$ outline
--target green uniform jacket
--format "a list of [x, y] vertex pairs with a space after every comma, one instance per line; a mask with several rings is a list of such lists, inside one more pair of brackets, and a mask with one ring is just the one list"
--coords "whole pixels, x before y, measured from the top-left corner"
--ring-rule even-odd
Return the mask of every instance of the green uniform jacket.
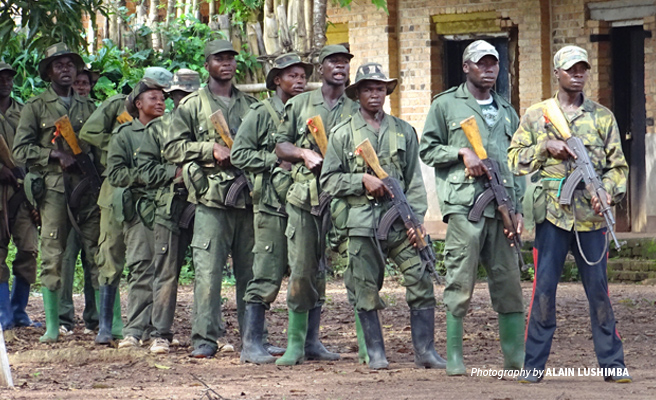
[[[278, 96], [274, 96], [259, 103], [255, 103], [250, 106], [251, 110], [244, 119], [236, 135], [231, 152], [231, 161], [234, 166], [248, 172], [253, 183], [253, 200], [255, 213], [260, 211], [279, 216], [286, 215], [278, 211], [285, 205], [276, 192], [272, 178], [282, 174], [289, 179], [289, 172], [276, 168], [278, 159], [275, 153], [275, 136], [282, 119], [284, 105]], [[266, 104], [270, 104], [270, 109]]]
[[[363, 159], [355, 154], [356, 146], [368, 138], [377, 154], [382, 167], [391, 177], [399, 181], [411, 207], [421, 222], [427, 210], [427, 197], [421, 172], [418, 154], [419, 148], [416, 132], [410, 124], [398, 118], [385, 114], [378, 133], [367, 123], [360, 112], [356, 112], [353, 116], [335, 127], [330, 138], [321, 174], [321, 184], [324, 190], [336, 198], [343, 198], [348, 203], [346, 215], [332, 215], [338, 225], [346, 222], [345, 226], [337, 226], [338, 229], [348, 228], [348, 236], [375, 236], [373, 227], [378, 226], [381, 217], [392, 205], [391, 199], [377, 200], [367, 195], [362, 180], [367, 167]], [[397, 230], [403, 230], [403, 223], [398, 219], [393, 226]]]
[[[321, 89], [300, 94], [289, 100], [285, 105], [285, 111], [282, 123], [279, 128], [276, 138], [277, 143], [289, 142], [300, 148], [311, 149], [321, 154], [312, 135], [307, 128], [307, 119], [320, 114], [326, 133], [330, 139], [331, 129], [358, 111], [358, 105], [344, 94], [340, 98], [332, 109], [325, 104]], [[321, 189], [319, 178], [306, 168], [302, 161], [295, 164], [292, 169], [292, 177], [294, 182], [287, 196], [288, 202], [309, 212], [313, 206], [318, 206]]]
[[175, 233], [179, 232], [179, 216], [187, 202], [183, 199], [179, 199], [174, 182], [177, 166], [167, 161], [163, 155], [163, 145], [164, 135], [167, 130], [173, 115], [169, 113], [154, 121], [145, 132], [137, 157], [139, 174], [147, 189], [157, 190], [156, 201], [157, 207], [155, 217], [155, 222], [159, 223]]
[[103, 166], [107, 166], [107, 155], [112, 134], [120, 124], [116, 118], [125, 111], [125, 99], [127, 96], [123, 94], [117, 94], [105, 100], [92, 114], [85, 123], [80, 132], [80, 138], [93, 145], [99, 148], [102, 152], [100, 161]]
[[[59, 162], [49, 158], [51, 151], [57, 148], [52, 142], [53, 134], [56, 130], [55, 121], [63, 115], [67, 115], [77, 136], [84, 123], [96, 108], [92, 100], [78, 95], [72, 91], [71, 104], [68, 108], [51, 87], [41, 94], [30, 99], [26, 104], [21, 113], [21, 118], [16, 133], [13, 149], [13, 155], [17, 162], [24, 163], [29, 172], [42, 173], [51, 172], [45, 178], [46, 188], [55, 190], [63, 193], [64, 189], [63, 181], [60, 179], [62, 172]], [[83, 152], [91, 153], [91, 146], [83, 140], [78, 140]], [[63, 149], [73, 155], [72, 151], [62, 137]]]
[[[466, 176], [464, 163], [458, 156], [459, 149], [466, 147], [472, 148], [460, 125], [461, 121], [473, 115], [479, 128], [483, 145], [490, 159], [496, 160], [500, 169], [500, 177], [514, 202], [516, 211], [522, 213], [521, 201], [525, 188], [524, 178], [515, 178], [508, 167], [507, 158], [507, 151], [511, 138], [519, 123], [519, 118], [510, 103], [492, 91], [492, 95], [499, 109], [497, 121], [491, 128], [487, 127], [479, 105], [463, 83], [436, 96], [428, 113], [420, 145], [420, 154], [422, 161], [435, 169], [436, 188], [440, 209], [446, 223], [451, 213], [468, 214], [475, 200], [484, 190], [483, 179], [473, 179]], [[500, 213], [496, 212], [496, 205], [493, 200], [485, 209], [484, 216], [490, 218], [501, 218]]]
[[[254, 97], [244, 94], [233, 86], [229, 105], [226, 107], [223, 101], [206, 86], [184, 98], [175, 113], [171, 124], [168, 130], [167, 139], [164, 145], [164, 155], [169, 161], [183, 166], [183, 173], [189, 194], [189, 202], [200, 203], [210, 207], [225, 208], [225, 197], [233, 181], [241, 171], [233, 167], [223, 168], [216, 166], [213, 151], [214, 142], [225, 145], [214, 128], [210, 120], [210, 114], [221, 108], [232, 135], [236, 133], [251, 104], [257, 101]], [[245, 208], [251, 201], [248, 191], [243, 190], [237, 202], [237, 208]]]
[[[509, 163], [514, 173], [521, 176], [538, 170], [546, 196], [546, 218], [553, 224], [569, 232], [574, 226], [574, 214], [571, 206], [561, 206], [558, 198], [560, 183], [572, 170], [567, 167], [568, 162], [551, 157], [545, 146], [548, 140], [557, 138], [555, 129], [545, 119], [543, 111], [545, 104], [541, 102], [530, 107], [522, 118], [520, 125], [513, 137], [509, 152]], [[572, 115], [563, 114], [567, 118], [572, 135], [582, 139], [597, 174], [602, 180], [604, 188], [611, 196], [614, 202], [618, 202], [625, 195], [628, 167], [622, 151], [621, 141], [616, 121], [611, 111], [597, 103], [585, 98], [581, 107]], [[589, 193], [585, 190], [574, 190], [573, 202], [576, 210], [576, 229], [580, 231], [598, 230], [605, 226], [604, 218], [594, 213]]]
[[[10, 105], [5, 113], [0, 112], [0, 134], [4, 137], [10, 152], [11, 153], [14, 141], [15, 131], [19, 123], [21, 111], [23, 107], [22, 103], [15, 99], [11, 99]], [[6, 197], [7, 200], [11, 199], [15, 191], [14, 185], [5, 185], [0, 182], [0, 190], [7, 190]], [[0, 159], [0, 169], [6, 168]], [[3, 202], [0, 200], [0, 210], [2, 210], [4, 206]], [[21, 167], [23, 166], [19, 165], [17, 166]]]

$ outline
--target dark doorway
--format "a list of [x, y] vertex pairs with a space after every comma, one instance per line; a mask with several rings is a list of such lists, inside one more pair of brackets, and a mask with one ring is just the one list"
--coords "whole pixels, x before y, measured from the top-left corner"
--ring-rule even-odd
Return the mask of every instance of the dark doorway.
[[[467, 80], [462, 69], [462, 56], [465, 49], [469, 44], [481, 38], [466, 39], [458, 40], [445, 39], [444, 44], [444, 51], [445, 55], [444, 60], [444, 87], [447, 89], [459, 85]], [[511, 61], [509, 55], [509, 39], [506, 37], [493, 37], [489, 38], [482, 38], [494, 46], [499, 54], [499, 74], [494, 90], [511, 103], [511, 86], [510, 81]]]
[[642, 231], [646, 229], [645, 223], [640, 222], [646, 217], [645, 144], [646, 122], [644, 76], [644, 44], [645, 32], [642, 26], [615, 27], [611, 31], [612, 59], [613, 111], [617, 120], [621, 137], [623, 151], [629, 165], [629, 179], [627, 187], [627, 195], [616, 208], [617, 231]]

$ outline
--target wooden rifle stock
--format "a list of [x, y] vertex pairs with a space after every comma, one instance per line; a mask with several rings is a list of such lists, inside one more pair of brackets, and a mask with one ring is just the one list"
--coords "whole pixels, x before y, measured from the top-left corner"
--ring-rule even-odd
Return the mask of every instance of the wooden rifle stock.
[[116, 120], [121, 124], [132, 121], [133, 119], [132, 115], [131, 115], [126, 111], [124, 111], [124, 112], [117, 116]]
[[321, 153], [324, 158], [327, 150], [328, 141], [323, 122], [321, 116], [317, 115], [308, 119], [306, 123], [310, 132], [318, 146]]
[[220, 109], [210, 115], [210, 119], [215, 129], [228, 148], [231, 149], [233, 145], [233, 140], [230, 134], [229, 127], [221, 110]]

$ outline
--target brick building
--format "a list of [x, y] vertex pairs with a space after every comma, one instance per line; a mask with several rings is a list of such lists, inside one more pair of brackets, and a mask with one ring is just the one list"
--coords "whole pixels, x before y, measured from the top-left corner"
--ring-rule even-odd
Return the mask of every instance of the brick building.
[[[466, 44], [479, 37], [490, 41], [499, 49], [501, 71], [497, 90], [508, 98], [521, 116], [530, 105], [553, 95], [556, 85], [552, 68], [552, 58], [556, 51], [566, 44], [576, 44], [588, 50], [592, 67], [590, 78], [586, 87], [586, 95], [614, 110], [620, 127], [625, 154], [630, 165], [629, 193], [623, 204], [616, 208], [619, 231], [656, 232], [656, 201], [647, 201], [656, 196], [656, 130], [654, 126], [656, 107], [656, 39], [656, 5], [654, 1], [637, 0], [611, 1], [557, 0], [387, 0], [389, 15], [375, 9], [368, 0], [353, 1], [351, 10], [329, 6], [329, 42], [348, 42], [354, 57], [351, 73], [355, 74], [357, 65], [367, 62], [380, 62], [391, 76], [400, 78], [399, 88], [389, 100], [388, 110], [411, 123], [420, 133], [433, 96], [446, 89], [461, 82], [461, 55]], [[444, 231], [439, 210], [434, 200], [427, 216], [430, 231]], [[425, 167], [424, 171], [430, 198], [435, 196], [432, 171]]]

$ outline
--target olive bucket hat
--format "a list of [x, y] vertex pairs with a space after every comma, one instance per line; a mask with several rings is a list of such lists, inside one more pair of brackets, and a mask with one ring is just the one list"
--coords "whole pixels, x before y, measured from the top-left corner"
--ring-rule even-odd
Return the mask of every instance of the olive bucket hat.
[[170, 87], [164, 90], [166, 93], [170, 93], [174, 91], [182, 91], [188, 93], [192, 93], [199, 89], [201, 84], [200, 79], [200, 75], [195, 71], [185, 68], [181, 68], [174, 74], [172, 82]]
[[47, 74], [48, 67], [54, 60], [60, 57], [67, 56], [71, 57], [76, 67], [77, 71], [81, 71], [85, 67], [85, 63], [80, 55], [70, 50], [65, 43], [60, 42], [60, 43], [55, 44], [48, 47], [45, 52], [45, 57], [39, 62], [38, 66], [39, 74], [42, 80], [49, 82], [50, 80]]
[[266, 76], [266, 88], [270, 90], [276, 90], [276, 86], [274, 82], [275, 77], [279, 75], [284, 70], [292, 66], [298, 65], [304, 68], [307, 77], [309, 78], [313, 71], [313, 65], [302, 61], [299, 55], [295, 53], [289, 53], [278, 56], [274, 61], [273, 66]]
[[387, 95], [390, 95], [396, 88], [398, 82], [395, 78], [388, 79], [386, 75], [382, 71], [382, 66], [377, 63], [367, 63], [360, 66], [357, 71], [354, 83], [345, 88], [345, 92], [348, 97], [355, 100], [356, 90], [361, 83], [368, 80], [382, 82], [387, 85]]
[[133, 116], [134, 118], [138, 118], [139, 112], [135, 105], [136, 100], [141, 94], [150, 90], [164, 90], [166, 87], [159, 82], [151, 78], [144, 78], [138, 82], [135, 87], [131, 93], [125, 100], [125, 107], [129, 114]]
[[0, 72], [9, 71], [13, 78], [17, 73], [17, 71], [11, 67], [12, 66], [4, 62], [0, 62]]

